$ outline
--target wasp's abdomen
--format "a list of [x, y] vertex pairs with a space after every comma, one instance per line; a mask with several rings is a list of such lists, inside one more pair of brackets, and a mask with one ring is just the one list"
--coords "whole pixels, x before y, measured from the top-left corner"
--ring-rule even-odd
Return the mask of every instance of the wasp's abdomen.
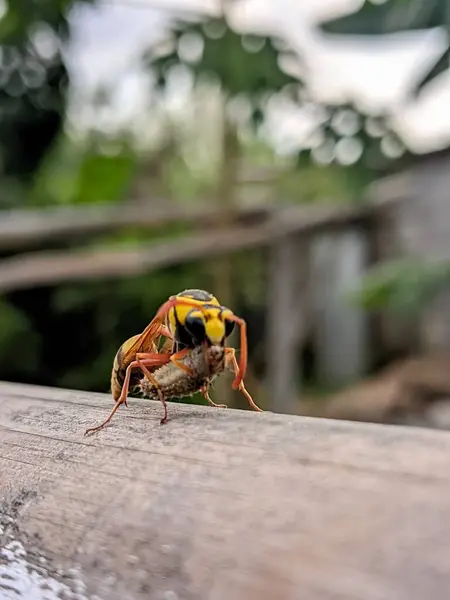
[[121, 393], [125, 378], [128, 365], [133, 360], [124, 361], [124, 357], [128, 348], [134, 343], [138, 336], [136, 335], [123, 343], [118, 350], [114, 358], [111, 379], [111, 391], [114, 401], [118, 399]]
[[114, 357], [113, 366], [111, 377], [111, 391], [114, 401], [118, 399], [121, 393], [125, 377], [126, 368], [121, 368], [122, 356], [122, 350], [123, 346], [121, 346]]

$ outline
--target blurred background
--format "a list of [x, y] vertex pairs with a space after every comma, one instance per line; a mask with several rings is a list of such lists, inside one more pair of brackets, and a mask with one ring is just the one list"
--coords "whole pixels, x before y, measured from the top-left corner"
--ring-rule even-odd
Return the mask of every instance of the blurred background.
[[[123, 341], [142, 330], [168, 296], [190, 287], [207, 289], [248, 322], [250, 354], [248, 387], [261, 408], [284, 413], [450, 428], [450, 75], [450, 7], [444, 0], [105, 0], [0, 0], [0, 379], [108, 393], [113, 357]], [[246, 401], [230, 389], [231, 375], [216, 383], [213, 399], [246, 409]]]

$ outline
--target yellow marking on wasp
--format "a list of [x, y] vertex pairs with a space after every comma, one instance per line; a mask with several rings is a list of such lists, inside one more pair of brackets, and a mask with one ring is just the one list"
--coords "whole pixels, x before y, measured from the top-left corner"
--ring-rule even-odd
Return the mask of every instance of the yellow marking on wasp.
[[119, 349], [116, 356], [120, 359], [120, 363], [122, 358], [122, 357], [127, 355], [128, 351], [133, 345], [136, 341], [139, 338], [140, 334], [137, 334], [125, 341]]
[[224, 316], [227, 311], [221, 312], [220, 306], [219, 308], [207, 307], [204, 312], [200, 311], [193, 311], [191, 314], [204, 322], [205, 326], [205, 332], [207, 337], [212, 344], [220, 344], [224, 339], [226, 331]]
[[[170, 309], [168, 313], [169, 323], [169, 328], [172, 334], [174, 335], [176, 327], [176, 316], [179, 322], [184, 326], [187, 315], [195, 308], [191, 305], [186, 305], [180, 304], [175, 307]], [[210, 304], [220, 306], [219, 301], [213, 296], [206, 301], [202, 300], [198, 300], [193, 296], [184, 295], [179, 298], [189, 298], [195, 305], [203, 307], [206, 304]]]

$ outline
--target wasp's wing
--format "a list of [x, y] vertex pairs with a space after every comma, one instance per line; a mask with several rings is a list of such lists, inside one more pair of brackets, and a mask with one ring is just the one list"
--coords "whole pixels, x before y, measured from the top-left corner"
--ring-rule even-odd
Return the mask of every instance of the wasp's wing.
[[[172, 297], [162, 305], [155, 316], [142, 333], [137, 336], [135, 340], [124, 352], [122, 358], [125, 362], [128, 358], [132, 358], [144, 348], [151, 348], [151, 352], [158, 352], [156, 341], [162, 336], [168, 337], [170, 333], [167, 329], [164, 323], [167, 313], [172, 307], [181, 305], [195, 307], [204, 310], [200, 301], [194, 299], [186, 298]], [[170, 353], [173, 347], [173, 341], [169, 338], [170, 346]], [[169, 345], [166, 341], [164, 348], [168, 347]]]
[[154, 319], [147, 326], [142, 333], [131, 338], [132, 344], [123, 349], [122, 360], [126, 363], [129, 359], [133, 360], [136, 354], [145, 349], [146, 352], [158, 353], [157, 342], [158, 338], [162, 336], [165, 328], [161, 322]]
[[158, 351], [159, 353], [168, 354], [172, 354], [174, 350], [174, 342], [172, 338], [169, 338], [167, 336], [162, 346]]

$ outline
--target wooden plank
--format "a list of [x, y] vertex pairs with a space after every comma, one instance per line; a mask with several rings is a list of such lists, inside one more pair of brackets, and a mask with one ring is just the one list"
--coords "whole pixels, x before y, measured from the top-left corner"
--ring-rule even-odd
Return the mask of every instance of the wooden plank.
[[131, 401], [128, 409], [120, 410], [111, 427], [94, 437], [83, 438], [83, 429], [102, 418], [112, 403], [109, 397], [99, 394], [0, 383], [0, 595], [2, 599], [61, 598], [128, 600], [354, 600], [447, 600], [450, 571], [450, 433], [436, 431], [171, 404], [169, 424], [160, 426], [161, 407], [157, 402]]
[[[182, 206], [163, 200], [137, 201], [122, 203], [107, 203], [85, 206], [69, 206], [44, 208], [37, 210], [13, 210], [0, 212], [0, 251], [22, 249], [28, 246], [89, 235], [111, 233], [131, 227], [142, 229], [156, 229], [160, 227], [182, 222], [191, 226], [204, 227], [219, 220], [224, 211], [216, 207], [213, 202], [207, 203], [198, 203]], [[238, 207], [232, 217], [238, 222], [249, 219], [259, 219], [267, 215], [272, 210], [270, 206]]]
[[302, 207], [292, 207], [281, 209], [263, 222], [244, 226], [235, 225], [226, 230], [211, 229], [166, 242], [143, 244], [121, 249], [90, 249], [63, 251], [33, 252], [25, 253], [0, 261], [0, 293], [40, 285], [50, 285], [71, 281], [115, 277], [131, 277], [176, 264], [218, 257], [228, 253], [236, 252], [264, 245], [291, 233], [307, 235], [363, 221], [371, 216], [378, 206], [349, 207], [331, 206], [318, 206], [313, 209]]

